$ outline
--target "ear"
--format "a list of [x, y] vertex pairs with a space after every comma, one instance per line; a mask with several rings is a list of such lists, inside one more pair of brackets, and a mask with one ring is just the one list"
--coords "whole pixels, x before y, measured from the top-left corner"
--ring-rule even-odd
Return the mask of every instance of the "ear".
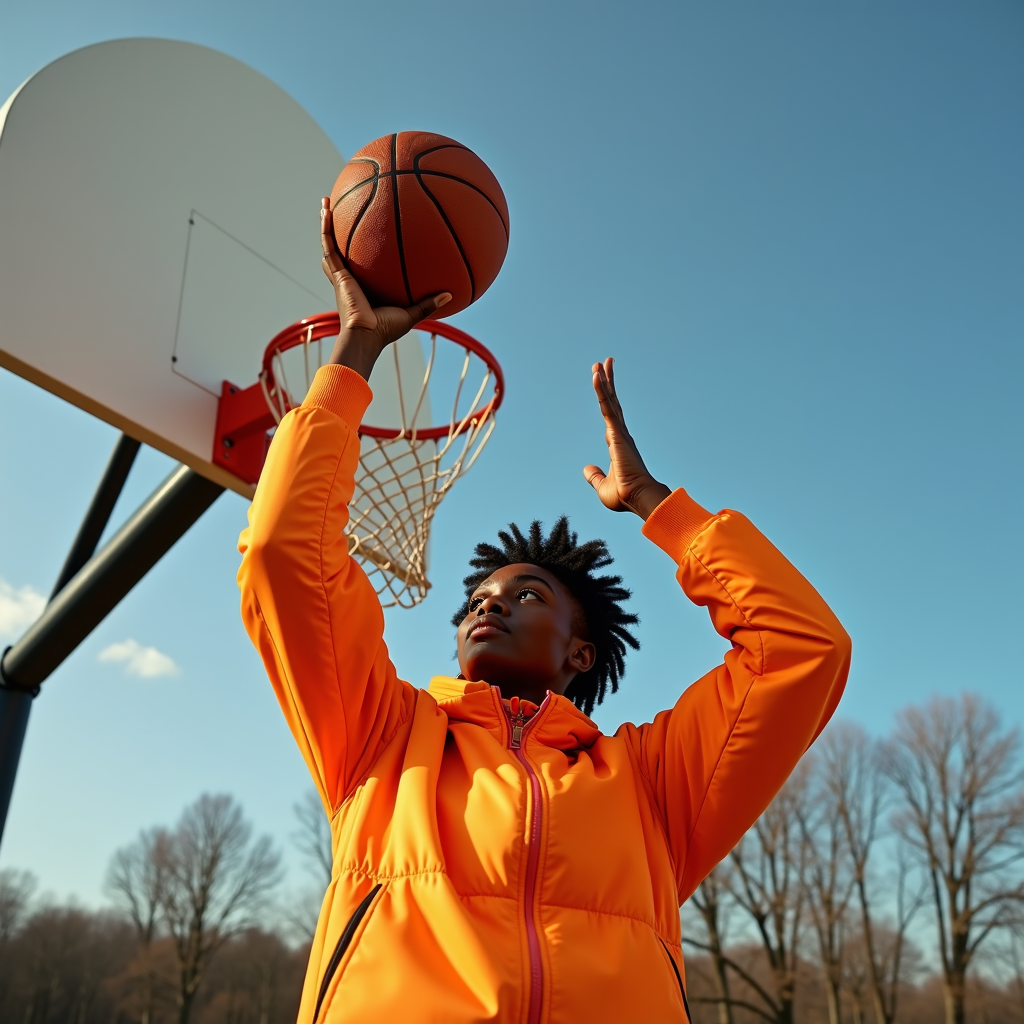
[[572, 640], [568, 660], [569, 665], [578, 673], [584, 673], [592, 669], [596, 661], [596, 648], [594, 644], [574, 636]]

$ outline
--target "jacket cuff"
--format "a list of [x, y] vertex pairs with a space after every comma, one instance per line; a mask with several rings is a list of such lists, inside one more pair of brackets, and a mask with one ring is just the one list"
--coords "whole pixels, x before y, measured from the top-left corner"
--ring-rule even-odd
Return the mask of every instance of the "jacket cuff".
[[358, 430], [363, 416], [373, 397], [370, 387], [360, 374], [347, 367], [331, 364], [320, 367], [301, 406], [308, 408], [312, 407], [324, 409], [340, 417], [354, 430]]
[[642, 529], [642, 534], [663, 549], [679, 565], [694, 539], [717, 517], [694, 501], [683, 488], [678, 488], [659, 504], [646, 520]]

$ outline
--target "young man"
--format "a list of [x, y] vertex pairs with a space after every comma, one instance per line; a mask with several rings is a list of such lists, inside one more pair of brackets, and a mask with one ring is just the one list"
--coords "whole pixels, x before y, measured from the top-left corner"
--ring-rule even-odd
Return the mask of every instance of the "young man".
[[314, 940], [300, 1010], [300, 1022], [591, 1024], [687, 1020], [678, 907], [762, 812], [835, 709], [847, 676], [851, 641], [817, 592], [743, 516], [730, 510], [715, 515], [650, 476], [624, 424], [609, 361], [593, 366], [593, 382], [605, 421], [611, 468], [583, 470], [606, 508], [638, 514], [645, 534], [675, 561], [680, 585], [733, 646], [722, 663], [684, 691], [674, 707], [639, 727], [628, 724], [606, 737], [585, 715], [621, 674], [626, 644], [634, 646], [619, 578], [595, 574], [610, 562], [602, 541], [579, 545], [562, 519], [546, 539], [538, 528], [501, 534], [502, 546], [479, 545], [458, 626], [459, 678], [435, 677], [426, 691], [398, 679], [383, 641], [383, 612], [365, 575], [348, 556], [344, 533], [359, 449], [358, 426], [371, 397], [366, 381], [381, 350], [446, 301], [443, 294], [409, 309], [372, 309], [342, 263], [324, 220], [324, 269], [335, 285], [342, 327], [330, 364], [320, 370], [302, 407], [285, 417], [275, 436], [241, 542], [242, 614], [331, 818], [335, 868]]

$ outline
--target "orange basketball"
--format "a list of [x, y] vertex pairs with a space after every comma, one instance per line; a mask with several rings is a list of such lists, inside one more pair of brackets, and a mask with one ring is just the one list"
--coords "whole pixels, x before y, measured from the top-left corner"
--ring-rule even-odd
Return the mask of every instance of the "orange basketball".
[[357, 152], [340, 173], [331, 196], [332, 221], [339, 251], [373, 305], [409, 306], [433, 294], [448, 290], [453, 299], [438, 311], [439, 316], [451, 316], [479, 298], [494, 281], [506, 255], [509, 229], [508, 208], [502, 189], [486, 164], [472, 151], [450, 138], [424, 132], [402, 132], [376, 139]]

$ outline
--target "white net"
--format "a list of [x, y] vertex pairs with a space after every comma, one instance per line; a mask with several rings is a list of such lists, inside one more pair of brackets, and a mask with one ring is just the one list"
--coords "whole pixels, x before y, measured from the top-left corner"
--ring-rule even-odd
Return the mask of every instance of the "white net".
[[[472, 466], [494, 429], [495, 382], [492, 369], [480, 356], [456, 342], [438, 345], [438, 335], [414, 330], [383, 353], [369, 381], [375, 395], [363, 423], [398, 435], [382, 438], [361, 431], [360, 465], [350, 506], [349, 552], [360, 561], [384, 606], [412, 607], [424, 599], [430, 584], [427, 577], [430, 527], [437, 508], [458, 477]], [[324, 340], [332, 347], [333, 339], [314, 339], [311, 327], [302, 343], [274, 355], [271, 380], [260, 377], [269, 408], [277, 420], [301, 402], [324, 358]], [[451, 414], [440, 430], [430, 410], [439, 406]]]

